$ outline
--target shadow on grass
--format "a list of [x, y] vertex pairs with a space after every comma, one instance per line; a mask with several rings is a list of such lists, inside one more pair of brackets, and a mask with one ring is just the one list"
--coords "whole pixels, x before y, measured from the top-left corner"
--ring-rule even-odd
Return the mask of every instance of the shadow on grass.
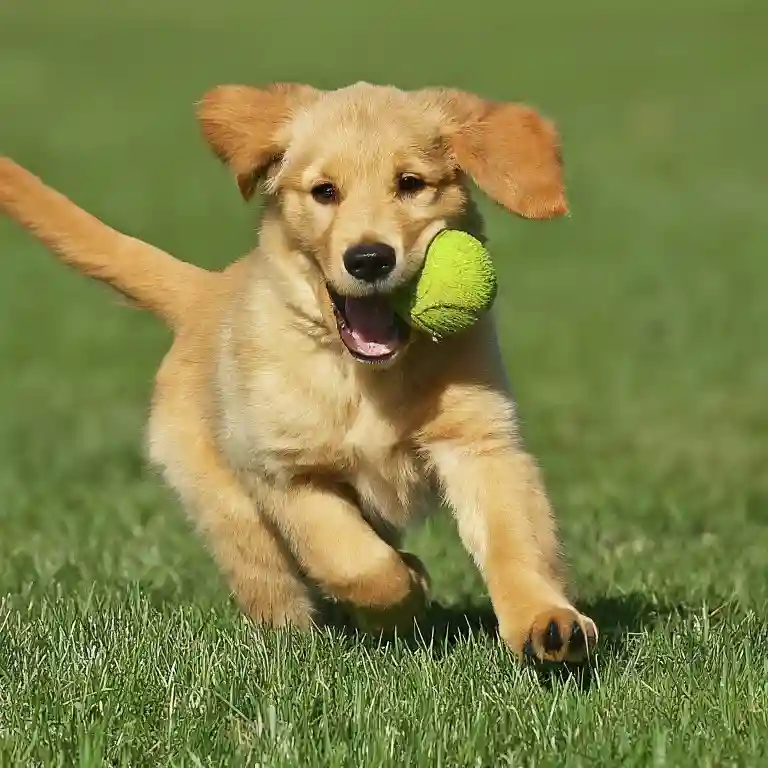
[[452, 605], [448, 606], [433, 602], [425, 616], [420, 619], [409, 640], [414, 645], [429, 643], [433, 648], [448, 650], [457, 643], [465, 641], [475, 636], [497, 635], [498, 623], [490, 603], [480, 604]]
[[[662, 603], [639, 592], [633, 592], [627, 594], [603, 597], [578, 604], [579, 609], [595, 621], [600, 631], [599, 653], [617, 657], [625, 656], [628, 637], [656, 626], [670, 616], [685, 616], [689, 610], [683, 605]], [[436, 603], [429, 608], [427, 615], [420, 620], [410, 641], [423, 642], [433, 640], [435, 645], [449, 646], [475, 635], [497, 635], [499, 625], [489, 602], [480, 605], [476, 604], [444, 606]]]
[[[579, 602], [576, 607], [594, 620], [599, 629], [600, 639], [594, 658], [626, 659], [631, 652], [629, 644], [634, 635], [639, 635], [675, 617], [683, 618], [693, 610], [683, 604], [662, 601], [638, 591], [624, 594], [602, 596], [595, 599]], [[432, 603], [410, 633], [398, 635], [397, 643], [415, 651], [428, 651], [436, 660], [451, 653], [457, 644], [464, 643], [474, 638], [498, 638], [498, 623], [490, 602], [481, 603], [471, 602], [446, 605], [436, 602]], [[388, 647], [396, 640], [391, 636], [362, 635], [355, 629], [353, 620], [340, 605], [325, 603], [324, 608], [326, 612], [322, 624], [336, 635], [344, 637], [356, 645], [362, 643], [370, 647]], [[147, 595], [155, 608], [165, 610], [179, 603], [179, 586], [174, 587], [142, 584], [142, 592]], [[569, 678], [575, 673], [582, 679], [590, 666], [537, 665], [541, 669], [543, 683]]]
[[633, 635], [639, 635], [665, 622], [672, 617], [684, 618], [692, 610], [684, 604], [663, 602], [653, 599], [641, 592], [632, 592], [626, 594], [602, 597], [577, 604], [579, 610], [593, 619], [599, 628], [600, 639], [592, 661], [581, 665], [537, 665], [540, 681], [544, 687], [552, 687], [573, 679], [581, 691], [589, 690], [595, 679], [595, 663], [602, 658], [625, 660], [630, 654], [629, 641]]
[[598, 626], [600, 634], [599, 653], [617, 658], [624, 658], [627, 654], [627, 644], [630, 637], [657, 626], [672, 617], [684, 618], [692, 610], [682, 603], [668, 603], [650, 598], [641, 592], [632, 592], [622, 595], [602, 597], [579, 605], [581, 611], [590, 616]]
[[[603, 597], [578, 604], [579, 609], [595, 621], [600, 630], [600, 642], [591, 662], [580, 665], [542, 664], [532, 662], [542, 685], [548, 687], [560, 685], [569, 680], [574, 681], [581, 690], [588, 690], [594, 682], [594, 662], [602, 658], [625, 659], [629, 654], [628, 642], [633, 635], [641, 634], [663, 623], [671, 617], [684, 617], [690, 610], [682, 604], [663, 603], [640, 592], [633, 592], [627, 594]], [[490, 603], [446, 606], [434, 603], [410, 634], [398, 637], [398, 642], [413, 650], [428, 650], [435, 659], [450, 653], [455, 645], [475, 637], [498, 637], [498, 624]], [[393, 639], [383, 638], [367, 638], [365, 642], [384, 648], [392, 643]], [[341, 629], [345, 634], [350, 630]]]

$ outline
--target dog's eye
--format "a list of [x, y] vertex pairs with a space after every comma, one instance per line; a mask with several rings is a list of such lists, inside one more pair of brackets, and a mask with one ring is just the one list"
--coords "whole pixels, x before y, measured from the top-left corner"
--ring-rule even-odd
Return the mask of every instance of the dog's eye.
[[329, 182], [324, 182], [314, 186], [311, 191], [312, 196], [316, 202], [323, 204], [331, 204], [338, 201], [339, 194], [336, 186]]
[[422, 190], [426, 187], [426, 181], [422, 178], [414, 174], [408, 173], [404, 173], [399, 176], [397, 182], [398, 192], [403, 195], [410, 195], [415, 194]]

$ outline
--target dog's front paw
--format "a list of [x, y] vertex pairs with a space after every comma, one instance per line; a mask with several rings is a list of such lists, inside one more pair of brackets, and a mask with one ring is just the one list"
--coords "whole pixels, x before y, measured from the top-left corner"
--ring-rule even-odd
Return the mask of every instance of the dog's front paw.
[[395, 631], [399, 633], [407, 633], [413, 630], [415, 622], [425, 613], [428, 602], [430, 579], [424, 566], [418, 558], [410, 553], [400, 552], [400, 556], [410, 572], [410, 590], [404, 599], [391, 605], [371, 607], [355, 605], [350, 607], [353, 619], [358, 629], [364, 632], [372, 634], [389, 633]]
[[598, 638], [597, 627], [591, 619], [570, 608], [557, 607], [540, 612], [534, 619], [527, 631], [503, 634], [505, 641], [516, 653], [538, 661], [578, 663], [587, 659], [596, 646]]

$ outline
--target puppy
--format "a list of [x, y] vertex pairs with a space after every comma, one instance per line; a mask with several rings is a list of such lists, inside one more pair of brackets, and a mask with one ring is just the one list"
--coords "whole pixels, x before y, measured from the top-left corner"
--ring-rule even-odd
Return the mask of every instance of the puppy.
[[483, 575], [504, 640], [515, 653], [551, 661], [578, 661], [585, 657], [598, 639], [594, 623], [576, 610], [568, 599], [552, 512], [535, 462], [522, 445], [490, 314], [470, 330], [439, 343], [408, 328], [392, 311], [387, 295], [417, 274], [431, 238], [443, 228], [460, 228], [482, 238], [482, 223], [467, 194], [468, 177], [509, 211], [529, 219], [547, 219], [567, 213], [557, 133], [549, 122], [527, 106], [489, 101], [468, 93], [443, 88], [412, 92], [362, 83], [328, 92], [297, 84], [217, 87], [198, 104], [198, 117], [206, 142], [232, 172], [246, 200], [261, 187], [265, 200], [258, 247], [221, 272], [207, 272], [106, 226], [7, 158], [0, 158], [0, 207], [73, 267], [116, 288], [136, 304], [158, 315], [174, 331], [174, 340], [157, 374], [148, 427], [148, 452], [206, 539], [243, 611], [263, 624], [308, 627], [322, 620], [328, 605], [347, 606], [363, 627], [376, 629], [409, 625], [424, 607], [426, 576], [417, 559], [397, 549], [411, 511], [432, 490], [438, 490], [453, 511], [461, 539]]

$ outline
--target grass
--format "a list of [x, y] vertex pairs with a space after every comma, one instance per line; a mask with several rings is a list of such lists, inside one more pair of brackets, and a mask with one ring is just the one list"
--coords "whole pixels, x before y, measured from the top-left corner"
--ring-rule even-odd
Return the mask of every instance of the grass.
[[519, 222], [483, 202], [500, 272], [503, 344], [529, 443], [545, 468], [583, 605], [600, 623], [605, 641], [591, 669], [575, 674], [542, 673], [515, 665], [486, 626], [487, 598], [446, 517], [413, 532], [411, 544], [431, 565], [438, 602], [419, 639], [382, 645], [336, 633], [310, 636], [258, 631], [240, 618], [207, 554], [167, 492], [142, 463], [142, 428], [154, 369], [169, 341], [153, 319], [118, 307], [107, 293], [59, 266], [32, 240], [0, 220], [0, 765], [252, 765], [395, 766], [761, 765], [768, 756], [768, 475], [766, 471], [768, 176], [764, 3], [723, 0], [656, 0], [620, 4], [599, 0], [515, 6], [495, 0], [441, 3], [439, 12], [399, 0], [374, 7], [348, 0], [325, 4], [154, 1], [110, 4], [89, 0], [39, 0], [0, 8], [0, 151], [15, 157], [113, 224], [209, 267], [234, 259], [253, 241], [252, 219], [225, 172], [206, 154], [193, 123], [191, 104], [211, 84], [228, 81], [306, 80], [327, 87], [363, 78], [405, 85], [452, 84], [501, 98], [526, 98], [556, 118], [564, 134], [573, 217], [551, 226]]

